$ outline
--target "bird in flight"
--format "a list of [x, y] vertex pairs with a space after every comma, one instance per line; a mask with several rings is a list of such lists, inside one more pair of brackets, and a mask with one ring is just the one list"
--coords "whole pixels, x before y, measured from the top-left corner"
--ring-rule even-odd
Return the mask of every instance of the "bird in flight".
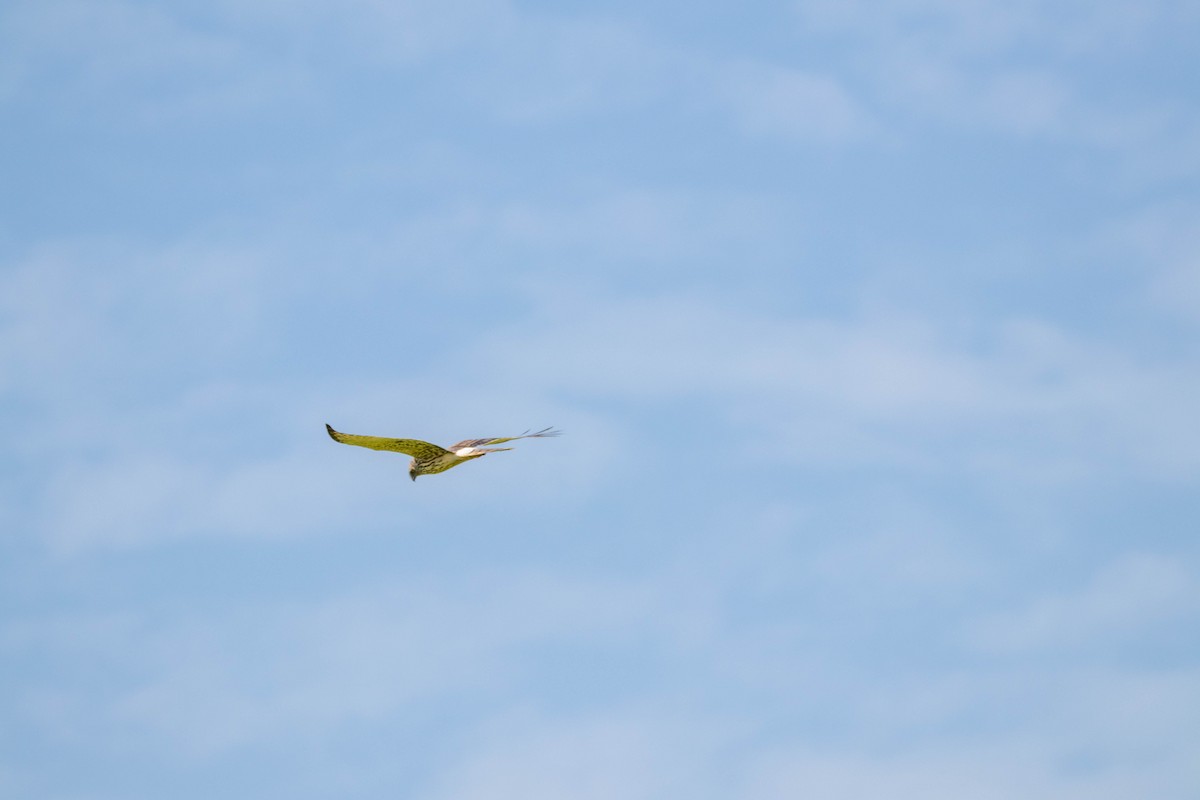
[[504, 451], [514, 449], [509, 447], [499, 448], [487, 446], [528, 438], [541, 438], [558, 436], [562, 432], [549, 428], [533, 433], [528, 432], [512, 437], [489, 438], [462, 440], [448, 449], [422, 440], [389, 438], [341, 433], [326, 424], [329, 436], [340, 443], [377, 450], [398, 452], [413, 456], [409, 469], [410, 478], [414, 480], [420, 475], [440, 473], [473, 459], [481, 457], [490, 452]]

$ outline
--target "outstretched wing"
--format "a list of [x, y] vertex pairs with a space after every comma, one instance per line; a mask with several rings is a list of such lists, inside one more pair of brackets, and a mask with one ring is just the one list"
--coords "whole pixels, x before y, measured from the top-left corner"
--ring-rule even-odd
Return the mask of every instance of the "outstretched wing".
[[399, 452], [421, 459], [429, 459], [448, 454], [447, 450], [434, 444], [418, 440], [408, 439], [402, 439], [346, 434], [337, 431], [327, 424], [327, 430], [331, 438], [338, 442], [345, 444], [364, 447], [375, 450]]
[[525, 438], [538, 438], [553, 437], [561, 435], [561, 431], [554, 430], [553, 428], [546, 428], [544, 430], [532, 433], [528, 431], [518, 436], [511, 437], [491, 438], [474, 439], [462, 441], [452, 446], [451, 450], [457, 451], [461, 448], [468, 447], [477, 447], [498, 444]]

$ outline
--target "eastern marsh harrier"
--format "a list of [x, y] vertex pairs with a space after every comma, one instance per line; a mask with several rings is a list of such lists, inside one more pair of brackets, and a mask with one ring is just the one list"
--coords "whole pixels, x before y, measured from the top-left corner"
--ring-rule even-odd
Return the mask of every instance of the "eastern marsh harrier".
[[340, 443], [377, 450], [403, 453], [413, 457], [409, 470], [410, 477], [415, 481], [416, 476], [443, 472], [465, 462], [493, 452], [509, 450], [514, 448], [497, 448], [488, 446], [528, 438], [556, 437], [562, 432], [549, 428], [534, 433], [526, 432], [518, 436], [510, 437], [474, 439], [461, 441], [447, 449], [421, 440], [392, 438], [347, 434], [336, 431], [327, 424], [326, 428], [331, 438]]

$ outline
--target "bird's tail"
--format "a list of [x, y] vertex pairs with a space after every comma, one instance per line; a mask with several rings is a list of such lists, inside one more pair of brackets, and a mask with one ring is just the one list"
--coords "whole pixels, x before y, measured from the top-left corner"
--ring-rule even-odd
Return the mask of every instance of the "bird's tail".
[[551, 426], [540, 431], [532, 433], [528, 430], [518, 437], [513, 438], [544, 438], [560, 436], [562, 432], [556, 429]]

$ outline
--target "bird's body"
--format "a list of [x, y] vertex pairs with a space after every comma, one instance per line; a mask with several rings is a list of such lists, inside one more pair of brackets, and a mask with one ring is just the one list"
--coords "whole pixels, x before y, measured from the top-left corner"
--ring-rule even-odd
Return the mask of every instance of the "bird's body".
[[513, 448], [497, 448], [483, 446], [518, 440], [524, 438], [538, 438], [558, 436], [560, 432], [549, 428], [533, 433], [526, 432], [520, 436], [463, 440], [448, 449], [428, 442], [412, 439], [402, 439], [346, 434], [337, 431], [327, 424], [326, 428], [331, 438], [340, 443], [378, 450], [404, 453], [413, 457], [409, 469], [410, 476], [414, 481], [418, 475], [436, 474], [492, 452], [505, 451]]

